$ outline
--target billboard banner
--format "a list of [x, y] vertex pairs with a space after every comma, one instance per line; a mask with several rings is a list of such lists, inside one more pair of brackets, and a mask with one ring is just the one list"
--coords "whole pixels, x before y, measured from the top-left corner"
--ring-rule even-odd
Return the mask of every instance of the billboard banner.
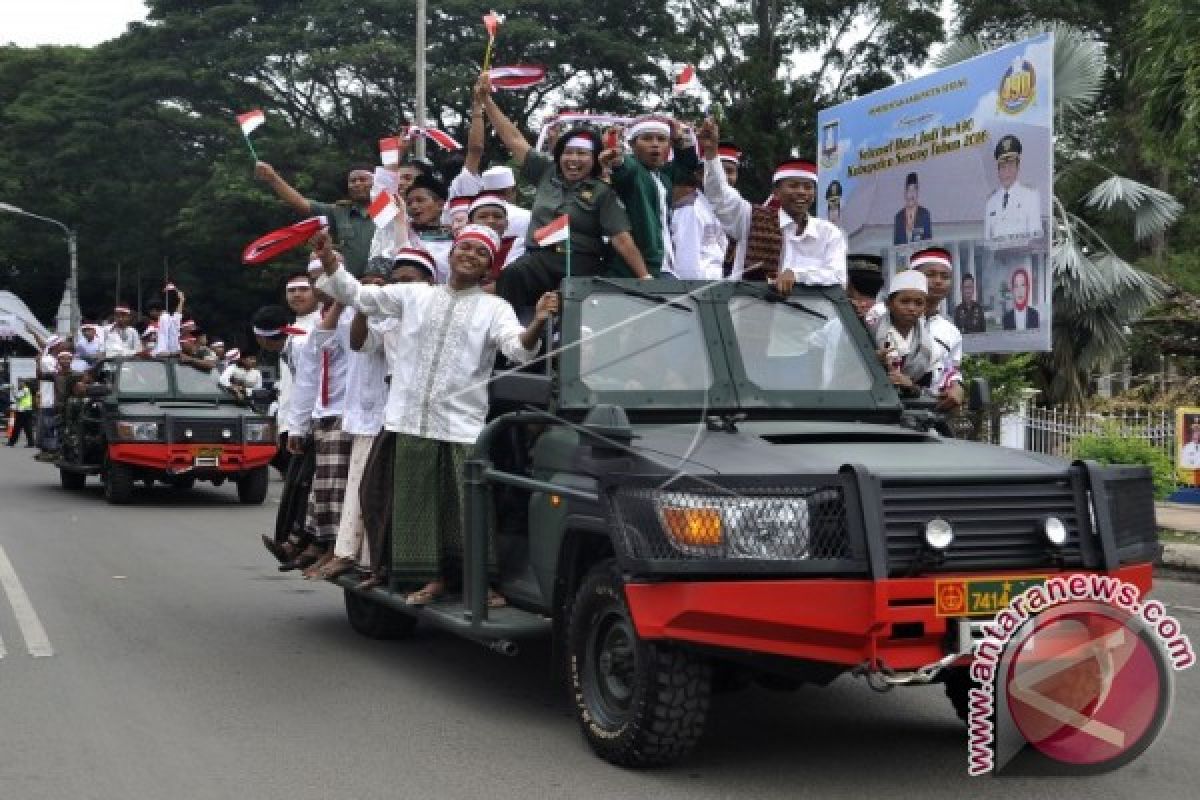
[[883, 256], [887, 277], [907, 267], [911, 254], [927, 246], [941, 246], [953, 253], [953, 286], [942, 310], [963, 331], [965, 352], [1049, 351], [1051, 345], [1052, 283], [1050, 259], [1053, 170], [1053, 35], [1044, 34], [818, 113], [819, 214], [842, 227], [852, 252]]
[[1177, 480], [1184, 485], [1194, 487], [1200, 486], [1200, 407], [1181, 407], [1176, 409], [1176, 441], [1175, 443]]

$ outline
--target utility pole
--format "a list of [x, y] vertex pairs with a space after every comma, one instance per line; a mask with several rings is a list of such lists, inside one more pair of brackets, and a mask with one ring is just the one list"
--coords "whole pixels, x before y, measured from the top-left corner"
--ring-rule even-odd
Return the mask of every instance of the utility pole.
[[[426, 83], [426, 0], [417, 0], [416, 19], [415, 68], [415, 111], [414, 118], [415, 126], [419, 129], [425, 128]], [[418, 158], [424, 158], [426, 151], [426, 140], [424, 136], [417, 136], [414, 142], [415, 154]]]

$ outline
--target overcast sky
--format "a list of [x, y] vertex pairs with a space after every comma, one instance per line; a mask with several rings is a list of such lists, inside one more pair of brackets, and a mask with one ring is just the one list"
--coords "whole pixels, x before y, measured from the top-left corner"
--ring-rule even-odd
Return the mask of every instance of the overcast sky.
[[143, 0], [32, 0], [26, 3], [19, 0], [0, 0], [0, 44], [14, 43], [25, 48], [45, 44], [90, 46], [116, 37], [124, 32], [129, 22], [144, 19], [146, 10]]

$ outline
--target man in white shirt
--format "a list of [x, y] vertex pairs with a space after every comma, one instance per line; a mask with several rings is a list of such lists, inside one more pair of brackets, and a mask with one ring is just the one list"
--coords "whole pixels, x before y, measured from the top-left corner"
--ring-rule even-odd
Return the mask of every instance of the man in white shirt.
[[156, 338], [152, 351], [153, 356], [166, 356], [179, 355], [181, 351], [180, 341], [183, 323], [183, 312], [186, 298], [183, 292], [175, 288], [173, 284], [167, 284], [163, 291], [164, 299], [164, 308], [155, 321], [157, 327]]
[[1043, 226], [1040, 195], [1037, 191], [1018, 182], [1022, 148], [1021, 141], [1011, 134], [1001, 138], [994, 149], [999, 187], [988, 199], [985, 206], [985, 239], [994, 244], [1012, 243], [1020, 244], [1028, 240], [1043, 237]]
[[93, 323], [85, 322], [81, 326], [75, 341], [75, 351], [76, 355], [89, 363], [94, 363], [101, 355], [103, 343], [98, 334], [98, 326]]
[[[498, 351], [513, 361], [527, 362], [535, 355], [545, 320], [558, 309], [557, 293], [547, 293], [538, 301], [535, 320], [523, 330], [511, 306], [503, 299], [483, 292], [480, 286], [499, 250], [499, 239], [490, 228], [469, 224], [458, 236], [450, 253], [450, 275], [447, 285], [433, 287], [421, 284], [363, 286], [341, 267], [325, 233], [316, 236], [316, 251], [328, 273], [318, 281], [318, 288], [365, 313], [398, 317], [406, 335], [388, 340], [389, 360], [394, 366], [383, 426], [397, 434], [392, 557], [392, 575], [429, 583], [407, 597], [408, 603], [421, 606], [440, 598], [462, 557], [462, 469], [471, 447], [483, 427], [488, 405], [487, 388]], [[493, 607], [506, 604], [502, 597], [491, 591], [487, 602]]]
[[45, 349], [38, 362], [37, 433], [38, 445], [41, 451], [37, 455], [38, 460], [53, 460], [59, 448], [57, 417], [55, 409], [56, 402], [55, 379], [59, 371], [58, 354], [64, 351], [64, 341], [61, 336], [53, 335], [45, 341]]
[[949, 295], [953, 284], [953, 259], [950, 251], [940, 247], [930, 247], [918, 251], [911, 256], [909, 266], [925, 275], [928, 293], [926, 308], [926, 321], [933, 346], [933, 356], [929, 390], [938, 396], [938, 409], [945, 411], [954, 411], [961, 407], [963, 396], [962, 380], [960, 370], [962, 358], [962, 335], [956, 326], [942, 312], [943, 303]]
[[718, 130], [715, 122], [709, 117], [697, 132], [704, 159], [704, 192], [729, 236], [738, 242], [730, 277], [748, 279], [775, 278], [777, 290], [786, 295], [796, 282], [814, 285], [845, 285], [847, 280], [846, 261], [847, 244], [842, 231], [833, 224], [809, 215], [816, 194], [817, 176], [815, 165], [807, 161], [791, 160], [780, 163], [773, 176], [772, 198], [778, 206], [778, 210], [754, 206], [728, 185], [718, 152]]
[[673, 190], [673, 209], [671, 219], [671, 237], [674, 247], [674, 274], [681, 279], [717, 281], [722, 279], [728, 239], [708, 200], [698, 188], [699, 180], [689, 180], [677, 175]]
[[103, 347], [105, 356], [110, 358], [137, 355], [142, 349], [139, 333], [131, 325], [132, 314], [130, 308], [123, 304], [118, 304], [114, 310], [115, 321], [113, 325], [106, 334]]

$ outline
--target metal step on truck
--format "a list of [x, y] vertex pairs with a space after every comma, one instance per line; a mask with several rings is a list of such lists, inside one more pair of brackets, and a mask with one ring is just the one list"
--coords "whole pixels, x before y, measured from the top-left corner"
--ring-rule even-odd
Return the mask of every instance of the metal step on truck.
[[[585, 739], [599, 756], [623, 767], [665, 764], [685, 756], [702, 736], [714, 686], [827, 684], [843, 674], [859, 674], [877, 688], [941, 682], [960, 717], [966, 715], [970, 657], [981, 623], [1020, 589], [1069, 572], [1115, 575], [1147, 592], [1158, 547], [1150, 474], [1143, 468], [1099, 466], [951, 438], [930, 406], [903, 402], [889, 382], [863, 326], [840, 288], [798, 286], [785, 299], [763, 284], [575, 279], [564, 280], [555, 355], [528, 369], [498, 372], [492, 386], [492, 415], [466, 466], [466, 546], [461, 593], [419, 608], [405, 606], [406, 586], [396, 583], [357, 592], [353, 575], [341, 576], [349, 624], [368, 637], [406, 637], [422, 621], [511, 655], [529, 638], [551, 638]], [[508, 608], [487, 608], [489, 580], [508, 598]], [[495, 526], [496, 553], [487, 553], [488, 525]]]

